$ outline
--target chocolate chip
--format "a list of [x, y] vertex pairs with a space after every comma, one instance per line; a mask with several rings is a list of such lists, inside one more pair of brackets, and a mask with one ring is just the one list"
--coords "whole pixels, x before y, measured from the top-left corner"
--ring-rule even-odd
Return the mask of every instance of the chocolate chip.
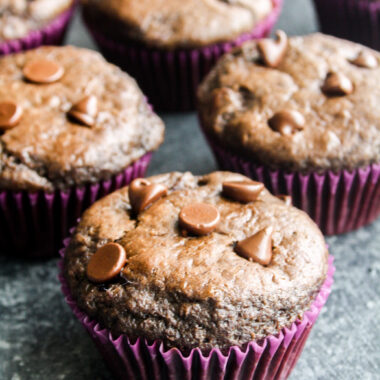
[[341, 73], [336, 73], [330, 72], [326, 77], [325, 81], [322, 87], [322, 90], [325, 95], [332, 96], [342, 96], [351, 94], [353, 91], [353, 85], [348, 77]]
[[61, 66], [54, 62], [50, 60], [44, 59], [33, 61], [26, 64], [23, 69], [23, 74], [25, 78], [31, 82], [39, 84], [46, 84], [55, 82], [62, 78], [64, 70]]
[[97, 105], [97, 98], [92, 95], [83, 98], [77, 103], [72, 106], [68, 113], [69, 116], [84, 125], [91, 126], [95, 123], [95, 118], [97, 114], [98, 110]]
[[250, 202], [255, 201], [260, 193], [264, 188], [264, 184], [254, 181], [250, 181], [244, 180], [246, 181], [231, 181], [223, 182], [222, 194], [227, 197], [240, 202], [246, 203]]
[[88, 263], [87, 270], [87, 276], [90, 281], [97, 283], [101, 283], [109, 281], [118, 276], [120, 272], [124, 266], [126, 262], [126, 253], [124, 249], [120, 244], [116, 243], [107, 243], [107, 244], [98, 249], [95, 253], [90, 259]]
[[235, 252], [239, 255], [251, 261], [257, 262], [262, 265], [267, 265], [271, 262], [272, 256], [272, 237], [273, 227], [268, 227], [237, 243], [235, 247]]
[[284, 135], [291, 135], [303, 129], [305, 122], [303, 115], [299, 112], [294, 110], [283, 110], [274, 114], [268, 121], [268, 123], [271, 129]]
[[292, 197], [289, 195], [277, 195], [276, 197], [282, 201], [288, 206], [291, 206], [292, 204]]
[[378, 61], [376, 57], [372, 54], [368, 52], [364, 51], [360, 51], [356, 58], [350, 61], [353, 64], [359, 67], [364, 68], [371, 68], [369, 69], [376, 68], [378, 65]]
[[209, 204], [203, 203], [195, 203], [187, 206], [183, 207], [179, 215], [179, 221], [180, 227], [184, 229], [188, 232], [192, 234], [200, 236], [209, 234], [216, 228], [220, 220], [220, 216], [219, 212], [215, 206]]
[[78, 122], [83, 125], [88, 126], [90, 127], [94, 125], [95, 119], [89, 115], [70, 110], [69, 112], [69, 116], [77, 122]]
[[286, 52], [288, 44], [288, 39], [286, 33], [279, 29], [276, 33], [276, 40], [268, 39], [263, 39], [257, 42], [258, 51], [259, 51], [261, 58], [266, 66], [273, 68], [276, 68], [281, 62]]
[[139, 179], [132, 180], [128, 190], [129, 198], [133, 211], [137, 214], [148, 207], [151, 204], [160, 198], [167, 194], [167, 187], [161, 184], [152, 183], [145, 179]]
[[4, 130], [9, 129], [17, 125], [21, 118], [22, 114], [22, 112], [21, 107], [16, 104], [12, 102], [0, 102], [0, 130]]

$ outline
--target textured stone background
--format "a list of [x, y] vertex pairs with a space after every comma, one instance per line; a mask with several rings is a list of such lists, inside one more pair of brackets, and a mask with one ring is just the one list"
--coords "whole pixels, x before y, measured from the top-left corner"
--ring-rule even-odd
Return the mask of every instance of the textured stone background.
[[[0, 379], [22, 380], [27, 379], [42, 379], [46, 380], [67, 379], [73, 380], [86, 379], [112, 379], [89, 338], [78, 322], [74, 318], [62, 298], [57, 279], [57, 261], [41, 262], [30, 262], [0, 258]], [[370, 226], [344, 236], [329, 238], [330, 250], [335, 257], [337, 270], [333, 292], [309, 339], [303, 354], [290, 380], [340, 379], [380, 379], [380, 220]], [[167, 125], [167, 135], [165, 144], [156, 155], [150, 170], [150, 174], [173, 170], [191, 170], [195, 173], [206, 173], [217, 168], [197, 128], [195, 115], [191, 114], [180, 115], [163, 115]], [[303, 34], [317, 30], [317, 28], [310, 0], [286, 0], [286, 6], [278, 26], [291, 34]], [[89, 47], [94, 47], [77, 17], [67, 40], [72, 44]]]

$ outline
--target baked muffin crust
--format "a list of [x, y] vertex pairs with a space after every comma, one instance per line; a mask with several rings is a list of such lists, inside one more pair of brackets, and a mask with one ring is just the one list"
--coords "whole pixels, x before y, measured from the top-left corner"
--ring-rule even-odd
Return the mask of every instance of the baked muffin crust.
[[[248, 179], [241, 175], [225, 172], [215, 172], [200, 178], [188, 173], [171, 173], [148, 178], [149, 182], [167, 185], [168, 193], [135, 217], [128, 199], [128, 188], [124, 188], [100, 200], [85, 212], [65, 254], [64, 272], [72, 294], [79, 306], [90, 316], [112, 331], [115, 336], [123, 332], [134, 338], [140, 336], [150, 339], [161, 339], [167, 347], [189, 348], [198, 347], [206, 349], [217, 346], [222, 348], [238, 345], [276, 333], [302, 315], [313, 300], [326, 276], [328, 255], [322, 234], [306, 214], [273, 196], [265, 188], [259, 195], [256, 201], [244, 204], [221, 196], [223, 182]], [[127, 263], [119, 279], [100, 285], [89, 281], [86, 275], [87, 264], [97, 250], [109, 242], [116, 242], [125, 248]], [[178, 217], [182, 207], [198, 202], [214, 205], [220, 213], [220, 223], [213, 232], [205, 236], [182, 236], [178, 226]], [[235, 253], [233, 244], [269, 226], [273, 227], [273, 255], [270, 264], [266, 266], [248, 260]]]
[[[208, 134], [227, 149], [237, 152], [245, 157], [274, 168], [304, 171], [316, 171], [350, 169], [361, 167], [380, 161], [380, 133], [379, 110], [380, 86], [380, 54], [361, 45], [320, 34], [314, 34], [309, 36], [289, 38], [285, 54], [276, 68], [272, 68], [262, 65], [256, 42], [249, 42], [222, 58], [200, 87], [198, 94], [200, 114], [203, 126]], [[271, 128], [270, 121], [273, 115], [284, 110], [295, 111], [304, 118], [300, 130], [290, 136], [281, 134]], [[334, 91], [333, 85], [338, 82], [340, 87]], [[325, 84], [329, 75], [329, 89]], [[369, 67], [362, 67], [366, 61]]]
[[[106, 179], [119, 172], [148, 152], [156, 149], [163, 141], [164, 128], [163, 123], [152, 111], [134, 80], [115, 66], [108, 63], [97, 53], [87, 50], [68, 46], [66, 47], [46, 47], [20, 54], [5, 57], [0, 60], [0, 102], [12, 101], [22, 108], [22, 115], [17, 125], [4, 131], [0, 138], [0, 188], [5, 189], [48, 190], [63, 189], [73, 185], [95, 182], [101, 179]], [[25, 68], [28, 63], [39, 62], [47, 59], [64, 70], [62, 77], [52, 83], [33, 83], [25, 79], [27, 72]], [[79, 102], [86, 96], [96, 96], [98, 110], [94, 120], [94, 125], [88, 126], [82, 124], [70, 117], [69, 112], [72, 106]]]
[[150, 45], [168, 48], [181, 47], [196, 47], [234, 39], [241, 34], [248, 32], [259, 22], [273, 10], [273, 0], [136, 0], [82, 0], [86, 14], [101, 20], [105, 33], [115, 33], [118, 38], [122, 36], [136, 40]]
[[73, 4], [73, 0], [0, 0], [0, 42], [8, 40], [21, 38], [27, 35], [30, 31], [37, 30], [46, 25], [59, 15], [68, 9]]

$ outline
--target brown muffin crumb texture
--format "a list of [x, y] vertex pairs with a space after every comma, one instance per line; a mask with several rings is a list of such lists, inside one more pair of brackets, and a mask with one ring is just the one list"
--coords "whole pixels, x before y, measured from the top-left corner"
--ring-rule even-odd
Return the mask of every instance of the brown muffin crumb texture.
[[273, 10], [272, 0], [144, 0], [82, 0], [85, 14], [107, 35], [111, 35], [119, 41], [123, 39], [130, 39], [161, 48], [186, 48], [197, 47], [232, 40], [244, 33], [249, 32]]
[[[106, 62], [99, 54], [88, 50], [68, 46], [64, 47], [46, 47], [6, 57], [0, 59], [0, 152], [0, 189], [25, 190], [40, 190], [51, 191], [99, 181], [118, 173], [148, 152], [155, 150], [163, 142], [164, 127], [163, 122], [154, 114], [134, 80], [118, 68]], [[21, 112], [16, 115], [15, 108], [8, 105], [10, 101]]]
[[[148, 178], [149, 182], [167, 187], [168, 193], [134, 216], [128, 198], [128, 188], [124, 188], [100, 200], [85, 212], [73, 236], [65, 256], [65, 275], [72, 293], [80, 308], [115, 335], [124, 333], [133, 338], [141, 336], [150, 339], [161, 339], [167, 347], [177, 347], [184, 350], [196, 347], [207, 349], [214, 347], [226, 348], [232, 345], [241, 345], [254, 339], [259, 340], [289, 325], [309, 307], [325, 278], [327, 269], [327, 251], [322, 234], [306, 214], [271, 195], [266, 189], [262, 190], [254, 202], [242, 203], [223, 196], [222, 187], [224, 182], [241, 180], [248, 181], [246, 177], [226, 172], [217, 172], [201, 177], [196, 177], [189, 173], [171, 173]], [[97, 250], [109, 242], [116, 242], [124, 248], [126, 253], [126, 264], [119, 277], [100, 285], [89, 280], [86, 274], [88, 262]], [[179, 216], [184, 207], [198, 203], [209, 204], [217, 209], [220, 219], [213, 232], [203, 236], [183, 235], [180, 230]], [[262, 264], [236, 253], [235, 244], [258, 233], [259, 239], [242, 245], [242, 252], [252, 253], [252, 248], [261, 244]], [[267, 255], [268, 241], [272, 241], [272, 258]]]
[[21, 38], [27, 36], [31, 31], [40, 29], [51, 22], [56, 17], [68, 9], [73, 4], [73, 0], [0, 0], [0, 42], [10, 40]]
[[[380, 96], [380, 53], [351, 42], [320, 34], [289, 38], [285, 53], [276, 63], [275, 67], [270, 67], [262, 60], [263, 49], [258, 48], [262, 42], [249, 42], [222, 58], [200, 87], [198, 95], [200, 117], [207, 134], [227, 149], [253, 161], [275, 168], [286, 169], [306, 172], [313, 171], [352, 169], [369, 165], [380, 161], [380, 129], [378, 100]], [[272, 42], [271, 49], [279, 49]]]

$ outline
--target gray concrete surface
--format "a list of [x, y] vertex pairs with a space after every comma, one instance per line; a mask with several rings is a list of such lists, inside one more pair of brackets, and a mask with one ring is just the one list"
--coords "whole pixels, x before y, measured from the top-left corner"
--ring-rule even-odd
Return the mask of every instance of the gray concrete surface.
[[[28, 262], [0, 258], [0, 379], [20, 380], [29, 379], [55, 380], [60, 379], [78, 380], [83, 379], [112, 379], [98, 353], [86, 333], [72, 315], [62, 298], [57, 279], [57, 259], [46, 262]], [[380, 379], [380, 220], [370, 226], [344, 236], [329, 238], [330, 250], [335, 257], [337, 270], [333, 292], [308, 341], [302, 356], [290, 380], [341, 379]], [[167, 125], [167, 135], [165, 144], [155, 156], [149, 174], [173, 170], [191, 170], [196, 173], [207, 173], [217, 167], [198, 130], [194, 114], [179, 115], [163, 115]], [[302, 34], [315, 31], [317, 27], [311, 5], [308, 0], [287, 0], [285, 9], [278, 26], [292, 34]], [[77, 17], [67, 40], [72, 44], [89, 47], [94, 47]]]

